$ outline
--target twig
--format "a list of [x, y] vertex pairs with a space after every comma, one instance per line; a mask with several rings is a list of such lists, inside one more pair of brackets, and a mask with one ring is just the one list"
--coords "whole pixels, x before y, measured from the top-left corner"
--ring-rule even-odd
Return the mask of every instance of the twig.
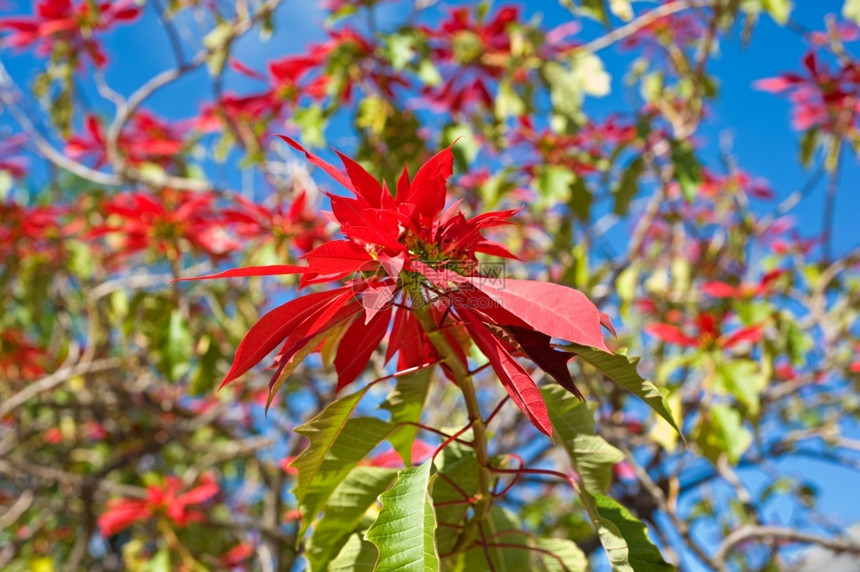
[[713, 556], [713, 560], [717, 570], [721, 572], [727, 572], [729, 569], [727, 561], [728, 556], [735, 546], [747, 540], [755, 540], [759, 541], [780, 539], [794, 542], [819, 545], [834, 551], [860, 554], [860, 544], [846, 539], [830, 538], [804, 532], [794, 529], [775, 526], [761, 526], [747, 525], [736, 530], [725, 538]]
[[578, 47], [576, 52], [593, 53], [606, 48], [618, 41], [628, 37], [658, 20], [678, 12], [697, 7], [709, 7], [710, 1], [698, 2], [694, 0], [678, 0], [660, 6], [643, 14], [637, 18], [607, 34]]

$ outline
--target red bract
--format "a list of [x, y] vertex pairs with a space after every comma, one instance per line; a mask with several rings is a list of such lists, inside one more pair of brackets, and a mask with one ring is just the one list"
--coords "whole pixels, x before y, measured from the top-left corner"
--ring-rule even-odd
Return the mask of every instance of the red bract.
[[722, 334], [722, 323], [726, 316], [717, 315], [703, 312], [698, 315], [691, 334], [687, 333], [676, 325], [665, 323], [650, 324], [644, 328], [646, 332], [666, 343], [686, 347], [692, 347], [704, 350], [715, 348], [720, 349], [729, 349], [743, 342], [749, 342], [754, 343], [760, 340], [764, 333], [761, 325], [757, 325], [742, 327], [727, 334]]
[[63, 222], [63, 216], [68, 212], [64, 208], [52, 206], [25, 206], [10, 202], [0, 203], [0, 220], [4, 221], [0, 227], [0, 262], [14, 264], [34, 256], [41, 256], [52, 261], [59, 261], [64, 254], [63, 239], [71, 233], [72, 229]]
[[718, 175], [707, 169], [703, 169], [702, 173], [703, 179], [697, 195], [707, 198], [715, 198], [726, 192], [733, 193], [742, 193], [749, 196], [761, 199], [772, 199], [774, 194], [765, 181], [754, 179], [744, 172], [737, 170], [728, 175]]
[[617, 117], [609, 117], [601, 123], [589, 123], [583, 126], [574, 134], [557, 133], [547, 128], [539, 131], [535, 129], [530, 117], [523, 116], [517, 129], [512, 138], [512, 143], [525, 145], [534, 151], [534, 160], [524, 165], [531, 170], [538, 166], [548, 164], [565, 166], [580, 174], [585, 174], [605, 169], [605, 166], [599, 163], [603, 160], [608, 159], [614, 150], [634, 143], [637, 136], [635, 125], [625, 124]]
[[51, 53], [58, 42], [68, 43], [71, 54], [87, 54], [99, 68], [106, 63], [106, 58], [99, 43], [94, 39], [93, 34], [107, 29], [116, 23], [135, 20], [140, 15], [140, 8], [136, 6], [132, 0], [126, 0], [97, 2], [82, 0], [77, 4], [73, 4], [72, 0], [41, 0], [36, 6], [36, 15], [32, 17], [11, 17], [0, 19], [0, 28], [11, 32], [5, 41], [11, 47], [24, 48], [36, 43], [38, 55], [45, 56]]
[[507, 6], [497, 11], [493, 18], [485, 22], [473, 18], [472, 11], [467, 8], [458, 8], [451, 11], [447, 20], [443, 21], [437, 29], [423, 29], [431, 40], [432, 58], [443, 71], [444, 80], [438, 88], [425, 90], [426, 101], [434, 108], [453, 113], [465, 111], [475, 103], [492, 108], [493, 98], [490, 92], [489, 81], [500, 79], [511, 57], [511, 38], [507, 28], [519, 21], [519, 7]]
[[[175, 124], [170, 124], [146, 112], [141, 111], [136, 114], [118, 139], [118, 149], [131, 165], [137, 166], [143, 163], [154, 163], [166, 168], [176, 165], [177, 160], [176, 155], [181, 152], [184, 146], [182, 127]], [[83, 134], [71, 136], [66, 146], [66, 151], [71, 158], [92, 160], [96, 168], [100, 167], [107, 163], [105, 133], [100, 121], [95, 116], [87, 115], [85, 122], [85, 130]]]
[[759, 89], [775, 93], [789, 92], [789, 98], [794, 105], [793, 116], [793, 124], [796, 129], [801, 130], [817, 127], [829, 132], [843, 134], [856, 128], [855, 124], [860, 105], [857, 98], [860, 93], [860, 71], [854, 62], [848, 62], [834, 71], [830, 71], [827, 66], [820, 62], [814, 52], [809, 52], [803, 60], [807, 75], [788, 73], [778, 77], [759, 80], [754, 85]]
[[706, 283], [702, 285], [702, 290], [711, 297], [724, 299], [729, 298], [739, 299], [751, 298], [763, 295], [770, 289], [774, 282], [786, 273], [784, 270], [775, 270], [765, 274], [757, 284], [745, 283], [735, 286], [722, 282], [715, 281]]
[[174, 257], [189, 248], [217, 257], [239, 248], [239, 244], [227, 235], [219, 215], [214, 209], [215, 195], [210, 193], [195, 193], [166, 189], [157, 194], [140, 191], [122, 193], [110, 198], [101, 208], [106, 222], [93, 228], [89, 233], [90, 237], [119, 237], [119, 244], [115, 251], [115, 256], [127, 256], [136, 252], [149, 249]]
[[273, 241], [277, 247], [286, 242], [294, 246], [300, 254], [305, 254], [326, 240], [329, 236], [320, 217], [307, 208], [307, 194], [301, 190], [289, 206], [281, 204], [271, 208], [252, 202], [240, 196], [234, 197], [239, 206], [223, 210], [224, 221], [232, 227], [239, 238], [249, 240]]
[[[447, 184], [454, 163], [450, 147], [427, 161], [411, 180], [405, 168], [393, 194], [353, 160], [341, 154], [346, 174], [306, 151], [292, 139], [283, 139], [353, 193], [351, 197], [328, 195], [344, 239], [327, 241], [302, 257], [308, 264], [239, 268], [200, 278], [300, 274], [302, 285], [340, 281], [356, 275], [340, 287], [299, 297], [267, 313], [244, 337], [222, 386], [239, 377], [278, 347], [269, 400], [303, 358], [329, 341], [337, 344], [334, 359], [339, 391], [354, 381], [366, 367], [372, 353], [390, 331], [386, 361], [398, 353], [398, 370], [423, 366], [441, 360], [436, 347], [441, 337], [466, 367], [466, 349], [462, 342], [470, 337], [486, 355], [512, 399], [538, 428], [550, 435], [549, 418], [539, 390], [514, 356], [526, 357], [576, 394], [566, 364], [573, 355], [553, 349], [552, 337], [607, 351], [600, 325], [610, 323], [582, 293], [556, 284], [506, 278], [500, 266], [493, 277], [481, 273], [476, 253], [515, 258], [503, 246], [484, 239], [482, 230], [507, 224], [517, 210], [491, 212], [467, 218], [459, 209], [459, 201], [445, 208]], [[451, 362], [441, 364], [450, 375]]]
[[183, 487], [181, 480], [173, 476], [167, 476], [162, 486], [148, 486], [146, 499], [134, 499], [128, 498], [110, 499], [107, 504], [107, 510], [98, 519], [97, 523], [102, 535], [106, 537], [112, 536], [138, 522], [143, 522], [160, 515], [165, 517], [175, 525], [184, 527], [191, 522], [201, 522], [204, 518], [203, 512], [190, 507], [203, 504], [217, 495], [220, 489], [211, 476], [204, 475], [201, 485], [181, 494]]
[[0, 333], [0, 379], [9, 382], [34, 379], [44, 374], [47, 363], [48, 354], [46, 350], [32, 343], [22, 331], [7, 328]]

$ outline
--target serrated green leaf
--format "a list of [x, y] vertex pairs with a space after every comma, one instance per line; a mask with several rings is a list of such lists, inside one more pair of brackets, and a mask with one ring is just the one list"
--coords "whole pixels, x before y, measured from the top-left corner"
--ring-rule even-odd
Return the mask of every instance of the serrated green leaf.
[[[330, 560], [337, 558], [350, 540], [357, 535], [352, 533], [370, 507], [376, 504], [378, 496], [390, 486], [395, 477], [396, 470], [376, 467], [360, 466], [354, 469], [338, 487], [334, 490], [323, 508], [323, 515], [314, 525], [314, 530], [307, 543], [305, 554], [308, 560], [311, 570], [326, 570]], [[372, 564], [376, 562], [376, 552], [374, 548]]]
[[536, 547], [552, 554], [541, 554], [540, 558], [547, 572], [586, 572], [589, 568], [588, 560], [585, 554], [576, 543], [568, 539], [556, 538], [539, 538], [534, 541]]
[[[333, 451], [350, 420], [350, 416], [358, 403], [371, 386], [369, 385], [359, 391], [336, 400], [329, 404], [323, 411], [295, 429], [297, 433], [307, 438], [309, 442], [308, 447], [291, 463], [297, 470], [297, 481], [293, 491], [300, 504], [304, 502], [328, 458], [334, 456]], [[303, 534], [309, 522], [315, 517], [315, 513], [305, 515], [299, 537]], [[350, 466], [354, 466], [363, 456], [353, 459]], [[340, 481], [331, 484], [330, 493]], [[354, 451], [352, 457], [360, 453], [360, 451]], [[377, 423], [385, 423], [377, 419]], [[342, 448], [346, 441], [340, 444]], [[340, 455], [345, 454], [339, 450]], [[357, 428], [354, 424], [351, 428]], [[321, 508], [322, 503], [317, 508]]]
[[436, 518], [429, 491], [433, 461], [429, 460], [419, 466], [398, 471], [396, 484], [379, 497], [382, 507], [376, 520], [366, 533], [365, 539], [374, 543], [379, 551], [379, 557], [375, 570], [379, 572], [430, 572], [439, 570], [439, 561], [435, 540]]
[[637, 519], [624, 507], [612, 498], [599, 494], [594, 495], [582, 489], [580, 496], [597, 530], [600, 541], [608, 556], [613, 572], [636, 572], [646, 570], [650, 572], [673, 572], [676, 568], [665, 562], [658, 548], [648, 539], [646, 526]]
[[396, 386], [380, 407], [391, 413], [390, 423], [400, 427], [390, 436], [389, 441], [401, 457], [407, 467], [411, 465], [411, 454], [414, 441], [418, 431], [418, 427], [411, 424], [420, 422], [421, 417], [430, 384], [433, 368], [425, 368], [410, 374], [398, 377]]
[[375, 545], [361, 538], [360, 534], [352, 534], [338, 554], [328, 565], [327, 572], [344, 572], [363, 571], [372, 572], [375, 568], [378, 557], [378, 552]]
[[299, 504], [303, 518], [299, 537], [303, 535], [309, 525], [323, 508], [337, 486], [341, 484], [355, 466], [383, 441], [390, 433], [393, 426], [376, 418], [363, 417], [348, 420], [332, 445]]
[[588, 490], [599, 492], [607, 491], [611, 482], [613, 466], [624, 458], [624, 454], [595, 433], [593, 411], [584, 403], [559, 386], [552, 385], [541, 388], [549, 412], [554, 432], [574, 460], [583, 483]]
[[636, 367], [639, 361], [638, 357], [631, 358], [623, 355], [612, 355], [593, 348], [575, 345], [570, 345], [565, 348], [574, 352], [582, 359], [600, 371], [609, 378], [639, 397], [674, 428], [681, 435], [681, 432], [671, 412], [667, 401], [662, 391], [653, 383], [642, 378], [638, 373]]
[[632, 200], [638, 191], [638, 183], [639, 179], [645, 170], [645, 163], [643, 157], [637, 157], [630, 162], [623, 172], [620, 178], [617, 186], [613, 189], [614, 201], [614, 213], [619, 216], [626, 215]]

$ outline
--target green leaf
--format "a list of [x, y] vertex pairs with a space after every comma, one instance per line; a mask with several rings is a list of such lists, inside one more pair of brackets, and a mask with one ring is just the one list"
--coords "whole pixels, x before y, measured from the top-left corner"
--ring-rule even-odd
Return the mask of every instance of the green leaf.
[[388, 36], [386, 44], [387, 54], [391, 62], [393, 70], [399, 72], [403, 70], [416, 54], [414, 47], [414, 38], [412, 35], [395, 33]]
[[[818, 129], [814, 127], [807, 130], [802, 136], [800, 146], [800, 161], [804, 168], [809, 168], [818, 144]], [[860, 0], [858, 0], [858, 4], [860, 4]]]
[[570, 188], [571, 192], [568, 204], [571, 210], [581, 221], [586, 222], [590, 221], [590, 209], [593, 201], [593, 197], [591, 192], [588, 188], [585, 181], [582, 177], [576, 177]]
[[611, 482], [613, 466], [624, 458], [624, 454], [595, 433], [593, 411], [584, 403], [559, 386], [551, 385], [541, 388], [543, 396], [548, 408], [554, 432], [573, 459], [583, 483], [588, 490], [603, 492], [607, 491]]
[[743, 425], [743, 421], [740, 413], [728, 406], [720, 404], [711, 406], [698, 429], [696, 436], [696, 441], [705, 457], [715, 463], [723, 453], [733, 465], [737, 463], [752, 442], [752, 437], [750, 433]]
[[791, 0], [762, 0], [762, 6], [767, 13], [780, 25], [785, 25], [788, 21], [791, 12], [793, 7]]
[[389, 440], [402, 459], [407, 467], [411, 465], [411, 453], [413, 444], [419, 428], [408, 423], [419, 423], [429, 388], [433, 368], [425, 368], [410, 374], [398, 377], [396, 386], [380, 407], [391, 413], [390, 423], [399, 427], [392, 435]]
[[537, 189], [540, 195], [540, 205], [550, 205], [567, 202], [570, 196], [571, 186], [576, 178], [575, 174], [571, 170], [566, 167], [558, 165], [541, 165], [537, 167]]
[[671, 141], [671, 155], [675, 168], [675, 177], [681, 188], [683, 195], [688, 201], [692, 201], [696, 196], [699, 186], [702, 181], [702, 168], [695, 155], [693, 148], [689, 143], [678, 141]]
[[756, 363], [750, 360], [733, 360], [717, 364], [716, 372], [719, 388], [732, 395], [745, 406], [751, 415], [757, 415], [760, 408], [760, 393], [768, 383], [758, 370]]
[[610, 91], [611, 83], [611, 79], [609, 75], [605, 70], [602, 60], [594, 54], [581, 52], [577, 52], [571, 59], [571, 78], [581, 92], [585, 94], [600, 97], [607, 95]]
[[557, 538], [537, 538], [534, 543], [537, 548], [550, 552], [553, 555], [547, 554], [541, 554], [540, 558], [547, 572], [585, 572], [589, 569], [587, 557], [575, 542], [567, 539]]
[[633, 12], [630, 0], [609, 0], [609, 9], [613, 14], [625, 22], [631, 20], [633, 16]]
[[[292, 466], [297, 469], [297, 482], [293, 492], [301, 505], [313, 488], [317, 496], [325, 495], [321, 504], [318, 498], [314, 504], [319, 503], [316, 509], [318, 511], [328, 496], [325, 492], [325, 487], [329, 487], [328, 494], [332, 491], [346, 475], [336, 482], [327, 479], [324, 488], [320, 487], [320, 475], [330, 458], [340, 458], [347, 462], [346, 473], [366, 454], [364, 450], [368, 444], [355, 450], [347, 450], [354, 442], [356, 429], [362, 429], [366, 425], [374, 425], [379, 431], [378, 424], [387, 425], [380, 420], [350, 420], [349, 418], [359, 401], [372, 385], [368, 385], [359, 391], [336, 400], [329, 404], [322, 412], [295, 429], [297, 433], [307, 438], [309, 442], [308, 447], [293, 461]], [[316, 513], [303, 513], [302, 529], [299, 534], [300, 538]], [[344, 430], [349, 424], [351, 432]], [[338, 445], [338, 450], [334, 451], [335, 445]]]
[[425, 572], [439, 570], [439, 561], [435, 540], [436, 518], [428, 489], [431, 479], [432, 459], [419, 466], [399, 471], [395, 485], [379, 497], [383, 505], [376, 520], [367, 531], [365, 538], [375, 544], [380, 553], [376, 568], [378, 572], [396, 571], [401, 572]]
[[[584, 14], [606, 25], [608, 24], [608, 15], [604, 0], [581, 0], [580, 6], [576, 11]], [[573, 3], [569, 0], [564, 0], [562, 4], [569, 6]]]
[[860, 0], [845, 0], [842, 10], [842, 15], [844, 18], [852, 21], [860, 27]]
[[653, 383], [642, 378], [638, 373], [636, 367], [639, 361], [638, 357], [631, 358], [623, 355], [612, 355], [590, 347], [574, 345], [569, 345], [565, 348], [574, 352], [582, 359], [600, 371], [609, 378], [639, 397], [674, 428], [680, 435], [681, 432], [671, 412], [667, 401], [662, 391]]
[[326, 570], [329, 572], [340, 572], [365, 571], [372, 572], [375, 568], [378, 557], [378, 552], [376, 548], [372, 543], [362, 539], [359, 534], [351, 534], [347, 541], [335, 559], [332, 560]]
[[649, 539], [645, 525], [631, 514], [628, 510], [612, 498], [599, 494], [594, 495], [582, 489], [580, 496], [597, 530], [600, 541], [604, 548], [614, 572], [636, 572], [640, 571], [657, 572], [671, 572], [676, 569], [664, 560], [659, 550]]
[[[376, 418], [362, 417], [348, 420], [345, 424], [343, 430], [331, 446], [301, 501], [300, 506], [303, 518], [299, 537], [304, 533], [326, 503], [334, 490], [350, 473], [357, 463], [363, 459], [385, 439], [392, 430], [392, 426]], [[309, 448], [315, 447], [312, 443]]]
[[301, 140], [305, 145], [313, 147], [322, 147], [325, 143], [326, 139], [324, 134], [327, 124], [327, 120], [321, 107], [313, 106], [314, 107], [300, 108], [296, 109], [292, 115], [292, 121], [301, 129]]
[[475, 160], [480, 150], [480, 146], [474, 132], [468, 124], [464, 123], [454, 123], [444, 127], [442, 133], [442, 144], [446, 146], [452, 144], [457, 140], [457, 144], [453, 147], [453, 152], [458, 165], [464, 172]]
[[[350, 535], [354, 530], [370, 507], [375, 506], [378, 496], [388, 488], [394, 480], [396, 470], [376, 467], [360, 466], [355, 468], [331, 495], [325, 505], [323, 515], [314, 525], [314, 530], [308, 541], [305, 554], [312, 570], [325, 570], [329, 560], [338, 556], [355, 535]], [[376, 552], [374, 548], [372, 564], [376, 562]]]
[[643, 157], [637, 157], [624, 169], [617, 186], [613, 190], [613, 194], [615, 198], [614, 207], [614, 213], [619, 216], [623, 216], [627, 213], [630, 204], [638, 189], [638, 181], [645, 170], [645, 163]]
[[165, 341], [164, 356], [167, 376], [175, 382], [187, 371], [191, 357], [193, 343], [189, 329], [179, 309], [172, 309], [170, 316], [167, 335]]

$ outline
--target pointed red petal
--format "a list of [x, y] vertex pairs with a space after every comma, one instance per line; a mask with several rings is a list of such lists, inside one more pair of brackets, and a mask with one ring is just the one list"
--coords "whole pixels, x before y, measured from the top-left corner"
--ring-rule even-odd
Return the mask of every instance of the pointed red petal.
[[338, 374], [338, 381], [336, 391], [338, 392], [351, 383], [360, 375], [367, 365], [373, 352], [380, 344], [388, 328], [391, 312], [390, 307], [375, 316], [367, 325], [361, 320], [356, 320], [348, 329], [341, 340], [334, 362], [335, 368]]
[[407, 201], [415, 205], [415, 214], [434, 217], [441, 212], [445, 205], [447, 179], [453, 173], [453, 154], [450, 146], [427, 161], [417, 172], [412, 182]]
[[660, 323], [646, 325], [644, 329], [648, 333], [664, 342], [671, 344], [689, 347], [694, 347], [699, 345], [696, 339], [683, 333], [678, 327], [670, 324]]
[[534, 425], [543, 433], [552, 438], [552, 427], [546, 405], [540, 392], [535, 383], [521, 365], [511, 356], [498, 339], [493, 336], [474, 314], [465, 310], [460, 312], [464, 319], [468, 330], [479, 349], [487, 356], [502, 384], [514, 402], [530, 421]]
[[339, 183], [352, 192], [357, 194], [355, 189], [349, 178], [333, 166], [317, 156], [311, 153], [290, 137], [282, 135], [277, 136], [295, 149], [303, 153], [310, 163], [322, 169]]
[[526, 356], [545, 372], [556, 380], [560, 385], [580, 399], [585, 398], [574, 384], [567, 365], [575, 354], [556, 350], [550, 344], [551, 339], [544, 334], [523, 328], [517, 327], [507, 327], [506, 329], [514, 338], [526, 354]]
[[404, 165], [403, 171], [399, 178], [398, 178], [396, 190], [396, 202], [400, 203], [406, 200], [410, 191], [410, 179], [407, 165]]
[[363, 248], [350, 241], [342, 240], [333, 240], [318, 246], [301, 257], [307, 260], [311, 271], [321, 275], [347, 273], [359, 270], [376, 263], [372, 256]]
[[349, 177], [354, 186], [356, 193], [368, 201], [372, 207], [380, 208], [382, 199], [383, 190], [379, 182], [358, 163], [352, 159], [335, 150], [335, 152], [340, 158], [343, 163]]
[[272, 265], [270, 266], [256, 266], [231, 269], [217, 274], [194, 277], [180, 278], [170, 282], [231, 278], [234, 277], [247, 277], [277, 275], [304, 274], [312, 271], [308, 267], [304, 267], [289, 265]]
[[313, 293], [290, 301], [274, 309], [263, 316], [246, 334], [238, 346], [231, 368], [221, 384], [219, 389], [249, 370], [285, 340], [308, 315], [343, 293], [341, 289], [325, 292]]

